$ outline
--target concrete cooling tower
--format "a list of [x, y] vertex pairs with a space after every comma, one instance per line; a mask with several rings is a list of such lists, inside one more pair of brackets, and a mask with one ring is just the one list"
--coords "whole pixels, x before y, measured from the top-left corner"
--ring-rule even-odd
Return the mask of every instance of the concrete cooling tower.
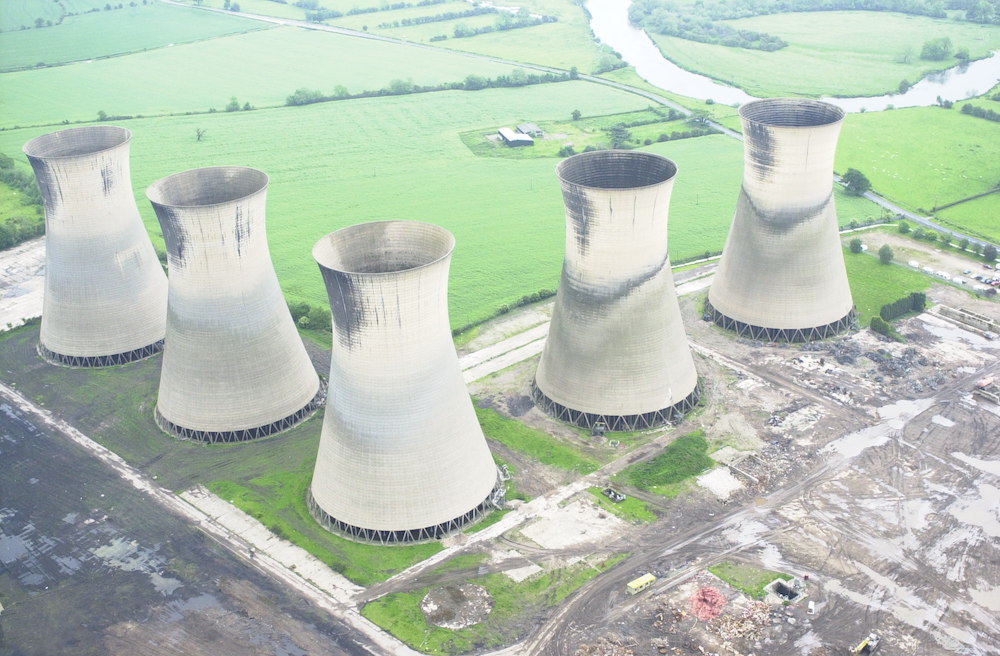
[[313, 250], [328, 291], [333, 318], [333, 337], [328, 400], [308, 503], [313, 515], [328, 529], [358, 540], [387, 544], [436, 539], [478, 519], [502, 498], [502, 485], [463, 380], [448, 324], [447, 287], [454, 236], [439, 226], [413, 221], [388, 221], [355, 225], [332, 233], [320, 240]]
[[667, 239], [668, 208], [677, 167], [671, 160], [646, 152], [613, 150], [580, 154], [564, 160], [556, 167], [564, 200], [567, 226], [565, 259], [548, 335], [532, 391], [537, 405], [560, 420], [591, 429], [602, 427], [614, 431], [643, 429], [661, 425], [683, 415], [696, 404], [699, 394], [698, 378], [684, 330], [669, 262]]
[[118, 365], [147, 357], [162, 350], [166, 318], [167, 281], [141, 220], [131, 184], [129, 152], [131, 131], [111, 125], [68, 129], [40, 136], [28, 142], [23, 149], [33, 168], [44, 202], [46, 230], [46, 273], [38, 354], [57, 364], [88, 367]]
[[832, 189], [832, 178], [835, 150], [844, 114], [842, 109], [820, 101], [796, 99], [766, 99], [748, 103], [740, 108], [744, 139], [744, 173], [742, 187], [728, 239], [706, 305], [706, 316], [719, 325], [754, 340], [798, 342], [824, 338], [844, 331], [854, 325], [855, 317], [839, 235]]
[[268, 177], [262, 171], [240, 167], [213, 167], [178, 173], [155, 182], [146, 190], [161, 225], [168, 250], [169, 284], [167, 330], [155, 420], [165, 431], [180, 437], [211, 442], [235, 442], [264, 437], [292, 427], [321, 405], [323, 390], [290, 315], [270, 259], [265, 230], [265, 206]]

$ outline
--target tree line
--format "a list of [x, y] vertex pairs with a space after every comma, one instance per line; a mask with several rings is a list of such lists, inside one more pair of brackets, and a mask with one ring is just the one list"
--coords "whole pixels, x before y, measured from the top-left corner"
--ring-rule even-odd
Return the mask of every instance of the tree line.
[[41, 195], [36, 179], [33, 175], [15, 168], [14, 159], [0, 153], [0, 182], [19, 193], [23, 212], [19, 212], [0, 223], [0, 250], [10, 248], [18, 244], [44, 234], [45, 229]]
[[286, 99], [286, 106], [297, 106], [337, 100], [451, 90], [478, 90], [489, 88], [517, 87], [538, 84], [562, 82], [577, 79], [575, 68], [568, 73], [542, 73], [528, 72], [523, 69], [514, 69], [511, 74], [489, 78], [473, 74], [466, 77], [463, 81], [430, 85], [418, 85], [409, 80], [393, 79], [387, 87], [372, 91], [368, 90], [353, 94], [349, 93], [345, 87], [338, 85], [331, 96], [320, 91], [306, 88], [298, 89]]

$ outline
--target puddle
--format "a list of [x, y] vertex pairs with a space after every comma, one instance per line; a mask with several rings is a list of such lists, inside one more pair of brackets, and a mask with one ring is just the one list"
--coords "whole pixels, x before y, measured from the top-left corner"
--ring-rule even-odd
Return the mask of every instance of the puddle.
[[948, 512], [957, 519], [966, 524], [980, 527], [989, 537], [1000, 538], [1000, 488], [987, 484], [978, 484], [978, 488], [980, 496], [978, 499], [960, 499], [948, 507]]
[[165, 620], [171, 622], [181, 621], [188, 613], [203, 611], [207, 609], [221, 607], [219, 600], [215, 596], [205, 593], [186, 600], [176, 600], [171, 602], [166, 605], [166, 615]]
[[110, 543], [91, 550], [93, 554], [108, 566], [124, 571], [134, 571], [144, 573], [150, 576], [151, 582], [155, 589], [166, 597], [183, 585], [180, 580], [163, 576], [158, 572], [162, 567], [162, 562], [153, 549], [147, 549], [140, 546], [137, 541], [119, 537], [114, 539]]
[[936, 403], [936, 399], [932, 397], [913, 401], [905, 400], [878, 408], [878, 413], [883, 422], [874, 426], [849, 434], [831, 442], [823, 448], [822, 452], [833, 451], [845, 457], [855, 457], [868, 448], [880, 446], [886, 443], [890, 438], [890, 432], [901, 430], [909, 420], [923, 412]]
[[994, 460], [984, 460], [972, 457], [960, 452], [951, 452], [951, 456], [984, 472], [1000, 476], [1000, 461]]

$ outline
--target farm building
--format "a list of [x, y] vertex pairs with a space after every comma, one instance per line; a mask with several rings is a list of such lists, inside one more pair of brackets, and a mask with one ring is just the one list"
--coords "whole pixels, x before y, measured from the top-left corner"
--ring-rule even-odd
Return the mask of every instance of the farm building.
[[513, 147], [534, 145], [534, 139], [529, 135], [518, 132], [506, 127], [504, 127], [498, 130], [499, 135], [507, 145]]
[[528, 135], [534, 138], [539, 138], [543, 136], [544, 132], [536, 123], [523, 123], [517, 125], [518, 132]]

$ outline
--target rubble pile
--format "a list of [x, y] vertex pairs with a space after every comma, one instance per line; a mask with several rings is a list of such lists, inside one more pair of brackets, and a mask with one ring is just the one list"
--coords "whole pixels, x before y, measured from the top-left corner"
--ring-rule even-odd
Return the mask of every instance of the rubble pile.
[[710, 621], [718, 617], [722, 612], [725, 607], [727, 600], [724, 595], [715, 588], [711, 587], [702, 587], [691, 597], [692, 613], [700, 620], [706, 622]]
[[630, 647], [623, 644], [622, 641], [612, 637], [605, 637], [601, 636], [594, 644], [581, 644], [575, 652], [574, 656], [633, 656], [634, 652]]
[[760, 601], [753, 601], [737, 615], [726, 615], [720, 618], [718, 625], [718, 634], [727, 641], [740, 640], [755, 642], [763, 639], [765, 628], [771, 624], [771, 614], [770, 607], [767, 603]]

